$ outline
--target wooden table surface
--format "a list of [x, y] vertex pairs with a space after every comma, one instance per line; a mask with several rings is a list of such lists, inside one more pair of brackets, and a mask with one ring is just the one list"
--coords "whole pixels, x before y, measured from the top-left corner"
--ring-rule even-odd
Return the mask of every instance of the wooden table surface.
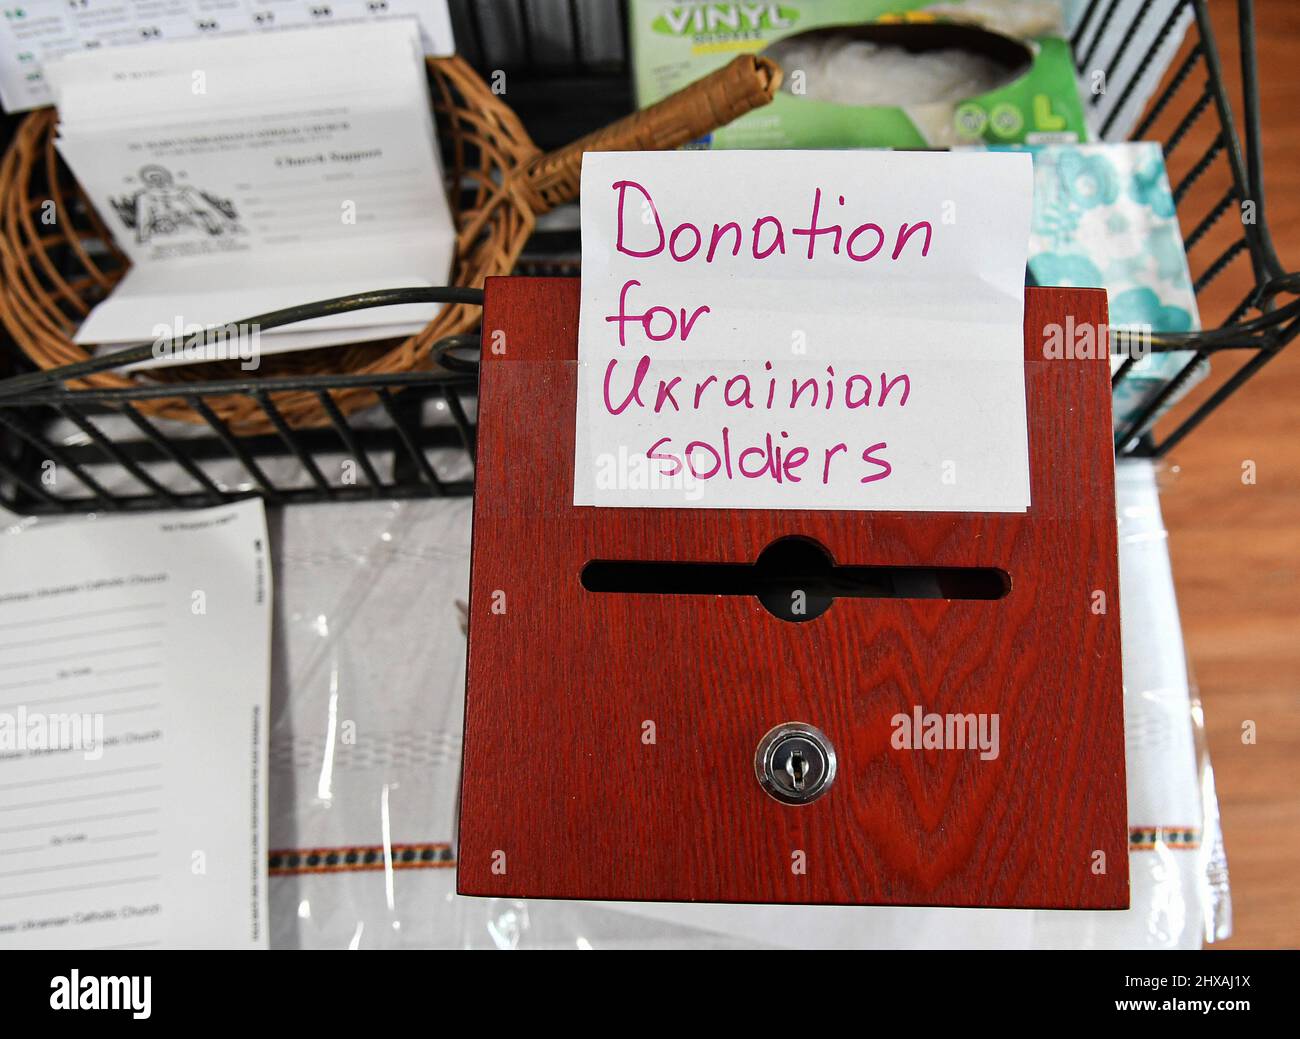
[[[1234, 910], [1233, 947], [1295, 947], [1300, 945], [1300, 478], [1300, 343], [1293, 343], [1171, 453], [1163, 479], [1163, 503], [1193, 681], [1199, 685], [1222, 814]], [[1256, 0], [1262, 102], [1266, 213], [1278, 254], [1287, 270], [1300, 270], [1300, 4], [1292, 0]], [[1248, 282], [1248, 264], [1242, 258], [1201, 297], [1204, 323], [1218, 322], [1240, 299]], [[1212, 0], [1218, 43], [1237, 95], [1236, 4]], [[1185, 161], [1202, 153], [1214, 129], [1213, 120], [1202, 120], [1195, 138], [1178, 150]], [[1212, 258], [1219, 250], [1209, 242], [1194, 249], [1193, 260]], [[1243, 742], [1243, 725], [1254, 722], [1258, 741]], [[1254, 462], [1256, 483], [1243, 482], [1243, 465]], [[1225, 241], [1233, 229], [1224, 226], [1217, 241]]]

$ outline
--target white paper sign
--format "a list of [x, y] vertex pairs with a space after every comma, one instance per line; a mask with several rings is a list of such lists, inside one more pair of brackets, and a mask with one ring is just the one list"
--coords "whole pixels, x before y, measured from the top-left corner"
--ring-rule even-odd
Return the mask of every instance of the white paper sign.
[[1032, 190], [1031, 160], [1026, 154], [866, 152], [700, 152], [588, 153], [582, 169], [582, 277], [574, 503], [597, 506], [1017, 512], [1030, 502], [1024, 384], [1023, 290]]

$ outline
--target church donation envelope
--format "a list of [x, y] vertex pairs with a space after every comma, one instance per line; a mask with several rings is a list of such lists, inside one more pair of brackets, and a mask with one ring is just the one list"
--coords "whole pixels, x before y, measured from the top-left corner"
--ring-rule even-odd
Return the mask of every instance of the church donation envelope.
[[[60, 107], [58, 148], [132, 266], [110, 296], [95, 307], [75, 335], [79, 343], [116, 344], [194, 336], [203, 329], [291, 306], [375, 289], [446, 284], [456, 237], [440, 174], [418, 23], [410, 19], [248, 36], [172, 41], [163, 45], [101, 49], [62, 58], [47, 70]], [[438, 310], [431, 302], [332, 315], [276, 330], [249, 329], [250, 344], [190, 359], [250, 359], [246, 355], [402, 336], [418, 331]]]
[[167, 947], [264, 948], [268, 945], [266, 832], [271, 578], [264, 509], [259, 498], [211, 509], [39, 524], [19, 532], [0, 533], [0, 949]]

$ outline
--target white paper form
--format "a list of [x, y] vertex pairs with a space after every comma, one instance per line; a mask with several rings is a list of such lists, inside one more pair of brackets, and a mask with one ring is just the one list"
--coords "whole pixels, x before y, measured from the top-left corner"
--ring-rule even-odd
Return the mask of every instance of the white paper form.
[[[162, 346], [179, 328], [189, 334], [277, 309], [364, 291], [446, 284], [455, 235], [437, 161], [427, 88], [415, 22], [387, 22], [346, 28], [300, 30], [247, 38], [183, 41], [164, 47], [119, 48], [70, 57], [50, 67], [61, 115], [58, 147], [133, 265], [111, 296], [92, 311], [74, 337], [81, 343], [120, 345], [154, 340]], [[334, 331], [333, 342], [408, 336], [433, 318], [437, 304], [414, 304], [330, 316], [283, 329], [249, 331], [258, 352], [267, 354], [321, 345], [321, 331]]]
[[271, 35], [281, 30], [311, 26], [348, 25], [390, 19], [414, 19], [418, 24], [424, 53], [434, 57], [454, 54], [454, 39], [446, 0], [330, 0], [329, 4], [308, 0], [93, 0], [26, 0], [7, 6], [0, 22], [0, 106], [10, 113], [51, 103], [52, 96], [45, 72], [47, 64], [69, 53], [143, 43], [155, 46], [175, 40], [226, 35]]
[[582, 170], [582, 268], [574, 504], [612, 507], [830, 509], [904, 511], [1025, 511], [1030, 501], [1024, 373], [1024, 276], [1032, 195], [1032, 168], [1024, 155], [901, 152], [685, 151], [587, 153]]
[[258, 948], [267, 946], [266, 774], [271, 586], [264, 512], [260, 498], [207, 510], [52, 523], [0, 535], [0, 948], [207, 947]]

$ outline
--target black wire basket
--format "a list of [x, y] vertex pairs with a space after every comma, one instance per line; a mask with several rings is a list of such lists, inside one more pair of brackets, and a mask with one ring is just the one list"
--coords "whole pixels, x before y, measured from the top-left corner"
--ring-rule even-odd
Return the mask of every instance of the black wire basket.
[[[432, 370], [375, 376], [325, 375], [187, 383], [182, 395], [206, 425], [147, 418], [138, 405], [154, 397], [178, 397], [175, 385], [108, 390], [67, 389], [74, 365], [35, 377], [12, 343], [4, 342], [0, 362], [16, 378], [0, 382], [0, 504], [19, 514], [157, 509], [211, 505], [258, 493], [274, 504], [472, 494], [476, 399], [472, 344], [462, 337], [440, 345]], [[1284, 271], [1271, 243], [1264, 204], [1253, 3], [1238, 0], [1243, 126], [1238, 130], [1205, 0], [1155, 0], [1135, 6], [1122, 0], [1091, 0], [1071, 40], [1080, 74], [1103, 70], [1108, 88], [1087, 98], [1102, 139], [1113, 140], [1140, 85], [1189, 19], [1192, 24], [1174, 65], [1127, 138], [1161, 141], [1199, 301], [1221, 277], [1233, 283], [1234, 302], [1214, 329], [1174, 335], [1156, 332], [1149, 345], [1154, 352], [1179, 352], [1181, 367], [1161, 389], [1146, 397], [1115, 433], [1120, 455], [1161, 457], [1177, 445], [1300, 332], [1300, 299], [1300, 275]], [[490, 3], [463, 1], [451, 5], [459, 48], [481, 71], [507, 70], [513, 102], [540, 146], [571, 139], [632, 109], [625, 10], [596, 0], [567, 0], [564, 20], [526, 0]], [[577, 219], [562, 212], [542, 222], [520, 261], [520, 274], [578, 274]], [[229, 394], [245, 395], [265, 413], [274, 435], [238, 436], [205, 403]], [[276, 412], [272, 395], [290, 390], [316, 394], [331, 423], [321, 429], [293, 429]], [[376, 406], [350, 415], [333, 405], [333, 394], [360, 389], [375, 393]], [[1216, 379], [1169, 411], [1213, 354]], [[1129, 357], [1113, 373], [1117, 392], [1133, 376], [1135, 360]], [[1228, 216], [1249, 202], [1253, 220]]]

